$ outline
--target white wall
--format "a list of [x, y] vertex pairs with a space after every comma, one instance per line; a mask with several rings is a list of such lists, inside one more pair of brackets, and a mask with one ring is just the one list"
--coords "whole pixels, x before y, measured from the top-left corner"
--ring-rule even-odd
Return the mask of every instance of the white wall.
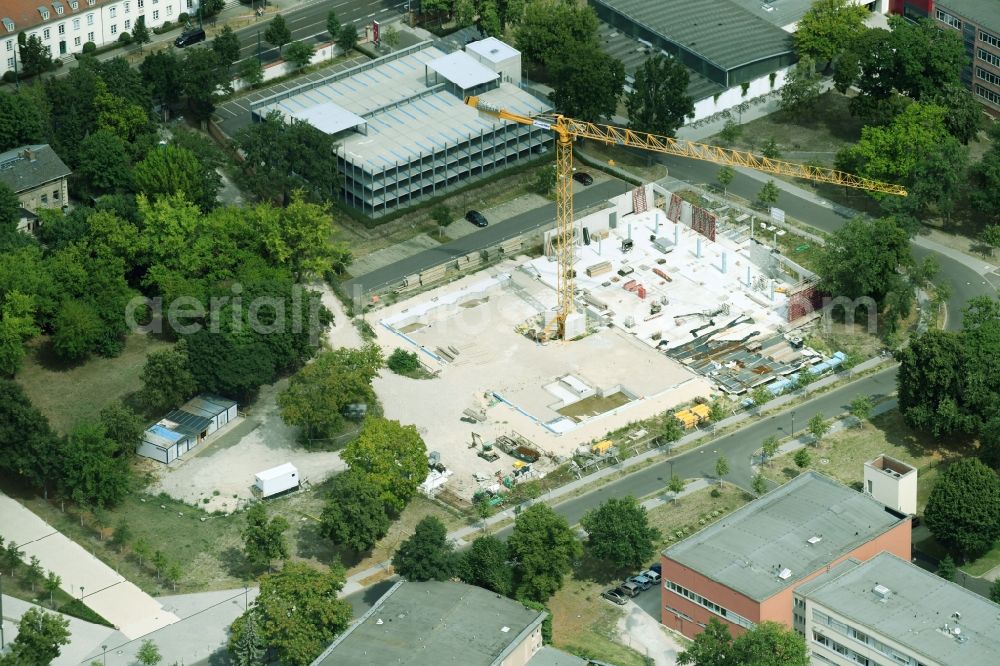
[[[291, 62], [280, 60], [264, 66], [264, 82], [272, 80], [292, 73], [299, 68]], [[313, 56], [309, 64], [314, 65], [325, 61], [330, 60], [343, 54], [342, 50], [331, 42], [321, 45], [315, 49]], [[247, 84], [241, 78], [237, 78], [232, 81], [232, 88], [237, 91], [246, 88]]]
[[789, 67], [776, 71], [774, 84], [772, 88], [769, 74], [751, 81], [745, 97], [743, 94], [741, 85], [729, 89], [720, 94], [717, 99], [711, 97], [695, 102], [695, 108], [694, 117], [688, 119], [688, 123], [697, 121], [728, 109], [732, 110], [736, 106], [742, 103], [778, 90], [783, 86]]
[[864, 467], [864, 492], [869, 494], [876, 500], [893, 509], [909, 515], [915, 515], [917, 508], [917, 480], [918, 476], [915, 470], [900, 476], [895, 476], [866, 463]]
[[[49, 21], [33, 26], [26, 31], [27, 36], [37, 35], [49, 49], [54, 59], [81, 52], [85, 43], [92, 41], [99, 47], [117, 41], [123, 32], [131, 33], [138, 17], [145, 16], [146, 27], [151, 31], [168, 21], [176, 23], [181, 13], [194, 14], [198, 5], [198, 0], [125, 0], [89, 6], [87, 0], [78, 0], [78, 10], [72, 11], [68, 0], [62, 0], [65, 12], [60, 17], [52, 5], [40, 0], [39, 5], [49, 9]], [[0, 75], [14, 68], [11, 60], [17, 53], [17, 33], [0, 37]], [[60, 53], [60, 42], [65, 42], [65, 54]], [[0, 33], [7, 32], [0, 27]]]

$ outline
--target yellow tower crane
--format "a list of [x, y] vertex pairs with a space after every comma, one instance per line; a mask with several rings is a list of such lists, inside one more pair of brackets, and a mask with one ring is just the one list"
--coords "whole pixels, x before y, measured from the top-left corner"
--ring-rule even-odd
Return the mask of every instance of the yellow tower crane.
[[750, 168], [762, 172], [805, 179], [891, 195], [906, 196], [906, 190], [902, 186], [882, 182], [823, 167], [807, 165], [760, 157], [750, 153], [607, 125], [571, 119], [559, 114], [544, 114], [530, 117], [510, 112], [492, 105], [474, 96], [465, 98], [465, 103], [479, 111], [500, 119], [550, 130], [556, 133], [556, 208], [557, 304], [555, 317], [545, 328], [542, 337], [548, 337], [554, 326], [558, 339], [564, 339], [566, 319], [574, 312], [574, 219], [572, 179], [573, 167], [572, 141], [578, 138], [592, 139], [603, 143], [638, 148], [655, 152], [701, 160], [724, 165]]

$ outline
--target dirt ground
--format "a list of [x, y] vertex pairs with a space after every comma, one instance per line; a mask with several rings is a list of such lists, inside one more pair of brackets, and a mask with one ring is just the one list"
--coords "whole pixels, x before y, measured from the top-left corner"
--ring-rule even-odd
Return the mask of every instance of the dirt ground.
[[[253, 405], [239, 407], [247, 416], [226, 427], [222, 433], [168, 468], [159, 467], [160, 477], [150, 490], [154, 493], [163, 492], [186, 503], [197, 504], [207, 511], [222, 511], [227, 513], [237, 510], [242, 503], [252, 498], [251, 490], [255, 473], [289, 462], [296, 466], [304, 483], [318, 484], [346, 467], [337, 452], [313, 452], [305, 450], [296, 441], [298, 430], [285, 424], [280, 416], [275, 397], [288, 385], [286, 379], [262, 388]], [[341, 304], [327, 286], [313, 285], [322, 290], [323, 302], [334, 314], [334, 321], [328, 332], [327, 343], [333, 347], [361, 345], [360, 335], [343, 312]]]
[[[468, 448], [474, 431], [488, 441], [515, 431], [551, 455], [565, 459], [581, 444], [600, 440], [608, 432], [711, 392], [710, 383], [617, 329], [606, 328], [573, 343], [536, 344], [514, 329], [537, 310], [531, 301], [548, 305], [555, 293], [516, 270], [514, 260], [378, 312], [379, 321], [396, 321], [409, 340], [384, 326], [376, 326], [378, 341], [388, 355], [396, 347], [415, 351], [453, 349], [457, 354], [452, 362], [439, 362], [423, 351], [419, 356], [438, 377], [427, 380], [414, 380], [385, 372], [374, 384], [388, 418], [415, 424], [431, 451], [440, 451], [443, 463], [455, 473], [448, 483], [449, 490], [468, 498], [479, 486], [473, 475], [493, 477], [498, 471], [505, 475], [512, 471], [514, 459], [501, 453], [500, 461], [488, 463]], [[559, 418], [560, 396], [545, 388], [570, 373], [595, 389], [608, 390], [620, 385], [638, 398], [624, 405], [578, 424], [561, 435], [542, 425]], [[491, 275], [509, 273], [518, 285], [514, 289], [497, 287], [460, 305], [444, 305], [458, 292], [474, 293]], [[465, 409], [484, 410], [486, 422], [471, 424], [460, 421]], [[395, 317], [410, 317], [430, 308], [434, 309], [410, 322]], [[534, 468], [544, 473], [553, 466], [544, 460]], [[497, 400], [498, 394], [511, 404]]]

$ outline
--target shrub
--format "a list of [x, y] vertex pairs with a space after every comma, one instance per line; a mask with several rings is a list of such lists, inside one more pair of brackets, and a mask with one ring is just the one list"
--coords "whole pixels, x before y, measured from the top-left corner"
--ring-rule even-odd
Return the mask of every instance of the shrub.
[[716, 498], [721, 497], [721, 491], [717, 488], [713, 488], [710, 493], [711, 497]]
[[126, 32], [122, 32], [118, 40], [121, 44], [126, 45], [130, 44], [132, 42], [132, 38], [129, 32], [125, 31]]
[[2, 78], [5, 83], [14, 83], [16, 76], [13, 70], [9, 70], [4, 73]]
[[90, 54], [96, 51], [97, 47], [95, 43], [91, 41], [87, 41], [83, 46], [82, 51], [83, 54]]
[[183, 12], [179, 14], [178, 18], [178, 22], [179, 24], [183, 24], [187, 23], [189, 19], [189, 14]]
[[419, 368], [419, 362], [416, 353], [406, 351], [400, 348], [396, 348], [394, 352], [389, 357], [387, 361], [387, 365], [389, 369], [398, 374], [412, 373]]

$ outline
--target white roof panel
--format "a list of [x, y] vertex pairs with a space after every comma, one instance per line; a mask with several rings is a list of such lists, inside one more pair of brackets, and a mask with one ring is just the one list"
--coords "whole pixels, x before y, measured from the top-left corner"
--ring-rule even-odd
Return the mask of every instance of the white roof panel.
[[297, 474], [297, 468], [289, 462], [276, 467], [260, 472], [255, 475], [259, 480], [269, 480], [282, 477], [288, 474]]
[[494, 37], [488, 37], [488, 38], [470, 43], [465, 46], [465, 50], [473, 52], [485, 59], [494, 63], [498, 63], [520, 55], [519, 51], [502, 41]]
[[499, 78], [499, 74], [489, 69], [462, 51], [457, 51], [426, 63], [428, 67], [446, 79], [463, 89], [467, 89]]
[[347, 129], [365, 125], [365, 119], [358, 115], [332, 102], [325, 102], [287, 113], [287, 116], [309, 123], [324, 133], [332, 135]]

